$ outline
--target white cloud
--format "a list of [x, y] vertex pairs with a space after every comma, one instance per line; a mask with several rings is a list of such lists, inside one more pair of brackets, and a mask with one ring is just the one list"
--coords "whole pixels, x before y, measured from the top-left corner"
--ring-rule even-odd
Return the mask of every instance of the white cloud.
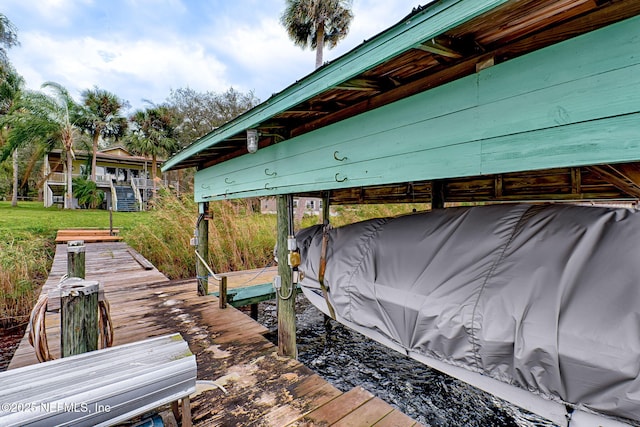
[[229, 87], [229, 83], [225, 77], [226, 66], [206, 52], [202, 45], [178, 39], [167, 41], [141, 40], [129, 42], [123, 40], [111, 41], [99, 40], [89, 37], [74, 39], [52, 39], [44, 35], [30, 33], [23, 36], [22, 47], [27, 57], [38, 56], [37, 69], [31, 63], [15, 63], [30, 87], [37, 87], [46, 80], [53, 80], [67, 87], [75, 97], [83, 90], [96, 85], [111, 91], [128, 100], [135, 106], [140, 106], [142, 97], [156, 102], [161, 102], [168, 96], [170, 89], [189, 86], [195, 89], [221, 91]]
[[[315, 60], [314, 52], [295, 47], [278, 21], [284, 5], [283, 0], [201, 0], [70, 0], [42, 0], [36, 8], [22, 0], [3, 0], [3, 11], [18, 27], [21, 46], [11, 49], [9, 56], [16, 68], [25, 78], [29, 87], [36, 89], [45, 81], [55, 81], [65, 86], [76, 97], [84, 89], [96, 86], [109, 90], [130, 101], [134, 107], [142, 107], [142, 98], [163, 102], [171, 90], [188, 86], [199, 91], [224, 91], [231, 86], [245, 92], [251, 90], [263, 101], [312, 72]], [[334, 49], [325, 51], [325, 60], [330, 61], [384, 30], [411, 12], [419, 0], [354, 0], [354, 19], [349, 36]]]

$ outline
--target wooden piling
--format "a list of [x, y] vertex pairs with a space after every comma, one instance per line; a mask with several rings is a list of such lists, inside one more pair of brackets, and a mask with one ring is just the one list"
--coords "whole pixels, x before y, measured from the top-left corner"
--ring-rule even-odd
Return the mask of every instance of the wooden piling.
[[[209, 202], [199, 203], [199, 211], [201, 216], [198, 223], [198, 240], [197, 251], [204, 260], [209, 260], [209, 239], [208, 220], [207, 216], [209, 212]], [[208, 280], [208, 270], [204, 264], [198, 259], [196, 261], [196, 271], [198, 283], [198, 295], [206, 295], [209, 293]]]
[[325, 224], [330, 222], [330, 193], [331, 192], [327, 191], [323, 193], [322, 202], [322, 215], [323, 221]]
[[221, 278], [219, 290], [219, 308], [224, 309], [227, 307], [227, 284], [228, 280], [226, 276], [222, 276]]
[[277, 239], [278, 273], [280, 277], [281, 288], [277, 290], [278, 344], [278, 353], [282, 356], [288, 356], [292, 358], [297, 358], [296, 335], [295, 302], [295, 293], [293, 289], [294, 285], [292, 282], [292, 270], [287, 261], [288, 257], [287, 242], [287, 238], [292, 230], [293, 220], [292, 216], [293, 201], [291, 195], [277, 195]]
[[[330, 222], [330, 192], [326, 191], [323, 195], [322, 202], [322, 215], [323, 223], [326, 227]], [[326, 314], [323, 314], [323, 323], [328, 333], [331, 329], [331, 317]]]
[[439, 180], [433, 180], [432, 183], [431, 209], [440, 209], [444, 208], [445, 201], [444, 186], [443, 181]]
[[85, 248], [84, 241], [80, 240], [75, 240], [67, 242], [67, 275], [70, 277], [75, 277], [83, 279], [85, 278]]
[[110, 236], [114, 236], [113, 227], [113, 209], [111, 208], [109, 208], [109, 228], [110, 232], [109, 234]]
[[78, 278], [71, 278], [64, 281], [61, 285], [61, 356], [66, 357], [98, 349], [98, 337], [99, 333], [98, 318], [98, 303], [99, 283], [95, 281], [88, 281]]

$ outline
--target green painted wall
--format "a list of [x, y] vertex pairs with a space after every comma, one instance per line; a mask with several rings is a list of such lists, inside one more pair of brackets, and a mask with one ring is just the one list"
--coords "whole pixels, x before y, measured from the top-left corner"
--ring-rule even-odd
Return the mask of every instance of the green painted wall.
[[280, 194], [348, 187], [558, 167], [640, 160], [640, 17], [636, 17], [493, 67], [476, 74], [261, 150], [252, 155], [248, 154], [198, 172], [195, 178], [195, 197], [197, 201]]

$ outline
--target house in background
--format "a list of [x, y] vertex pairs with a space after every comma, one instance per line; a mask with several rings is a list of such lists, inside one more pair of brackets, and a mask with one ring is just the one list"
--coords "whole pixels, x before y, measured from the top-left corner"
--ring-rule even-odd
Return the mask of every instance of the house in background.
[[[315, 198], [301, 197], [294, 199], [294, 216], [299, 217], [306, 215], [311, 215], [320, 216], [322, 213], [322, 198]], [[261, 199], [261, 213], [275, 214], [277, 210], [275, 197], [267, 197]], [[297, 212], [302, 204], [304, 204], [303, 211], [301, 215]]]
[[[144, 210], [152, 195], [153, 183], [151, 176], [152, 162], [150, 158], [132, 155], [127, 149], [121, 146], [115, 146], [98, 151], [96, 159], [96, 184], [105, 194], [105, 199], [101, 208], [117, 211], [133, 211]], [[56, 205], [63, 206], [64, 202], [66, 171], [63, 150], [57, 149], [49, 153], [45, 158], [44, 206], [48, 207]], [[90, 169], [92, 153], [85, 151], [77, 151], [75, 155], [72, 174], [74, 178], [81, 176], [90, 176]], [[159, 177], [156, 180], [156, 188], [171, 185]], [[162, 160], [157, 160], [158, 166], [162, 165]], [[77, 208], [77, 199], [74, 203]]]

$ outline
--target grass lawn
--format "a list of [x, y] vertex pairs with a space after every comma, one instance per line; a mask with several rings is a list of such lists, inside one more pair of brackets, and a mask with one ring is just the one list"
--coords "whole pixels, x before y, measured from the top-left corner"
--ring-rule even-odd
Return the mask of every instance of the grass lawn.
[[[50, 268], [55, 250], [54, 238], [58, 229], [78, 227], [92, 227], [109, 228], [109, 212], [98, 210], [65, 210], [57, 208], [44, 208], [41, 202], [19, 202], [18, 207], [11, 207], [10, 202], [0, 202], [0, 326], [25, 322], [39, 292], [39, 288], [46, 279]], [[132, 231], [140, 226], [144, 227], [151, 217], [148, 212], [113, 212], [113, 226], [120, 229], [123, 235]]]
[[[27, 237], [32, 234], [48, 237], [55, 236], [55, 232], [59, 229], [85, 227], [92, 227], [109, 228], [109, 212], [102, 210], [66, 210], [55, 207], [49, 208], [44, 208], [42, 202], [19, 202], [18, 207], [11, 207], [10, 202], [0, 202], [0, 238], [12, 235], [16, 237]], [[146, 223], [149, 217], [148, 212], [113, 212], [113, 227], [123, 230], [130, 230], [138, 225]]]

